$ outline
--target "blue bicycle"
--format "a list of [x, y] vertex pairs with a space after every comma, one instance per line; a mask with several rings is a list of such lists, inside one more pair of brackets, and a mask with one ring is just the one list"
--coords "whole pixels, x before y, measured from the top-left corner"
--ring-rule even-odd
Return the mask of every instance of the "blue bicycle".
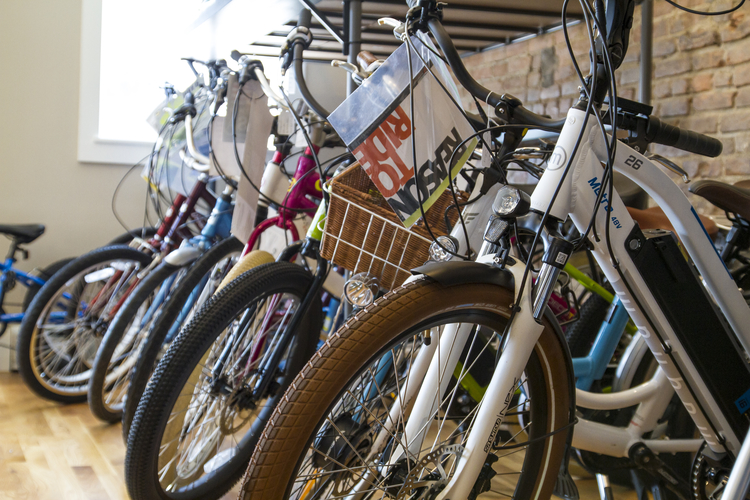
[[[0, 233], [11, 239], [11, 243], [5, 261], [0, 263], [0, 336], [4, 334], [9, 324], [14, 323], [20, 323], [23, 319], [26, 310], [34, 297], [49, 278], [73, 259], [61, 259], [40, 270], [36, 269], [29, 274], [13, 266], [17, 261], [16, 255], [20, 253], [24, 259], [28, 258], [28, 251], [21, 246], [32, 242], [41, 236], [45, 230], [45, 226], [40, 224], [30, 224], [28, 225], [0, 225]], [[4, 306], [4, 301], [7, 293], [14, 289], [17, 284], [21, 284], [27, 288], [21, 307], [21, 313], [6, 313]]]
[[[195, 303], [201, 302], [198, 296], [202, 293], [210, 295], [241, 252], [244, 245], [230, 234], [233, 206], [231, 195], [235, 189], [228, 185], [217, 201], [205, 225], [200, 234], [184, 242], [181, 247], [164, 258], [132, 292], [110, 325], [97, 352], [88, 389], [88, 402], [93, 414], [102, 420], [112, 422], [120, 420], [132, 373], [154, 327], [164, 314], [167, 306], [178, 291], [189, 291], [190, 296], [181, 300], [181, 320]], [[166, 316], [175, 319], [171, 308]]]

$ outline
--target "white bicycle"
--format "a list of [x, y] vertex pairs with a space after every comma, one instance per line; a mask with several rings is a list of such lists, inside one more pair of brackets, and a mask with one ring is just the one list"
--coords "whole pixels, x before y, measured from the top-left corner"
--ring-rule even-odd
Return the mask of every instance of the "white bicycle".
[[[244, 481], [244, 499], [319, 498], [473, 499], [485, 493], [521, 499], [549, 498], [568, 471], [559, 472], [570, 447], [616, 457], [624, 457], [663, 480], [678, 496], [698, 498], [742, 498], [750, 478], [750, 441], [743, 442], [748, 430], [750, 375], [746, 353], [750, 351], [750, 310], [685, 195], [656, 163], [681, 173], [673, 162], [641, 154], [649, 143], [661, 143], [713, 157], [721, 153], [720, 141], [659, 122], [646, 106], [616, 98], [608, 79], [625, 55], [633, 8], [630, 0], [609, 0], [605, 41], [597, 45], [595, 63], [580, 100], [561, 123], [533, 114], [511, 96], [499, 96], [473, 81], [441, 24], [440, 8], [432, 1], [411, 10], [412, 27], [429, 28], [461, 84], [473, 95], [491, 104], [504, 127], [561, 128], [560, 139], [531, 199], [511, 187], [499, 189], [478, 261], [431, 263], [413, 271], [418, 276], [353, 317], [313, 358], [296, 379], [271, 418], [257, 446]], [[576, 390], [569, 353], [559, 328], [545, 318], [546, 304], [561, 271], [577, 244], [587, 245], [660, 366], [647, 382], [619, 393], [599, 394]], [[639, 230], [610, 182], [614, 169], [646, 190], [666, 214], [695, 267], [684, 258], [672, 232]], [[531, 210], [543, 215], [545, 255], [533, 287], [528, 265], [512, 255], [511, 234], [515, 218]], [[663, 439], [658, 436], [659, 421], [676, 391], [700, 433], [693, 439]], [[638, 405], [626, 428], [576, 418], [576, 407], [614, 411]], [[710, 200], [748, 212], [750, 192], [717, 183]], [[658, 454], [697, 452], [693, 478], [676, 477]], [[630, 133], [628, 144], [611, 139], [601, 121], [605, 117]], [[573, 241], [559, 229], [569, 217], [585, 240]], [[609, 93], [611, 110], [601, 112], [605, 94]], [[485, 375], [489, 384], [474, 383]]]

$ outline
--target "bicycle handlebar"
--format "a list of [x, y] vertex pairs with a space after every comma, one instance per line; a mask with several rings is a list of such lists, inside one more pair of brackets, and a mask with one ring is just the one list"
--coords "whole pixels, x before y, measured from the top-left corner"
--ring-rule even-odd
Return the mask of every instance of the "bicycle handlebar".
[[[323, 119], [328, 119], [329, 113], [311, 94], [305, 82], [303, 71], [303, 53], [305, 49], [304, 44], [295, 42], [293, 46], [293, 64], [298, 87], [303, 98], [312, 110]], [[297, 27], [309, 28], [311, 23], [311, 12], [306, 9], [302, 10]]]
[[367, 51], [360, 51], [356, 58], [357, 62], [364, 71], [372, 64], [378, 60], [371, 52]]
[[270, 83], [265, 76], [264, 72], [257, 66], [253, 68], [255, 77], [257, 78], [265, 95], [277, 103], [277, 105], [284, 109], [288, 110], [289, 109], [284, 99], [276, 93]]
[[[476, 98], [486, 102], [495, 108], [502, 104], [506, 104], [512, 111], [513, 117], [515, 122], [547, 129], [561, 130], [566, 118], [555, 120], [539, 115], [524, 107], [519, 100], [500, 95], [486, 88], [479, 83], [470, 75], [450, 37], [439, 20], [435, 18], [430, 18], [427, 23], [430, 31], [435, 38], [459, 83]], [[509, 121], [509, 117], [500, 116], [502, 120]]]
[[646, 139], [650, 142], [671, 146], [690, 152], [710, 157], [716, 157], [720, 155], [723, 149], [723, 145], [721, 141], [703, 134], [685, 129], [665, 123], [653, 116], [649, 116], [646, 131]]
[[[470, 75], [452, 41], [439, 20], [435, 18], [430, 18], [427, 23], [429, 29], [437, 41], [457, 79], [471, 94], [496, 108], [501, 104], [505, 104], [515, 122], [552, 130], [560, 130], [565, 122], [565, 118], [554, 120], [539, 115], [522, 106], [521, 102], [511, 96], [504, 95], [500, 96], [481, 85]], [[716, 157], [722, 152], [723, 146], [720, 140], [702, 134], [664, 123], [656, 117], [649, 116], [646, 131], [646, 141], [671, 146], [690, 152], [711, 157]], [[500, 117], [507, 121], [511, 117]]]

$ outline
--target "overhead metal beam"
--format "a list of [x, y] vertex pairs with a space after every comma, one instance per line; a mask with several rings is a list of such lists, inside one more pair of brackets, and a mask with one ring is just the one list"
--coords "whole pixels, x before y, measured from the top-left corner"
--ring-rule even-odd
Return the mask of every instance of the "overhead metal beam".
[[346, 45], [345, 41], [345, 37], [337, 27], [329, 22], [326, 16], [327, 13], [321, 11], [313, 4], [311, 0], [299, 0], [306, 8], [310, 10], [313, 15], [319, 22], [337, 41], [343, 45]]
[[[471, 5], [451, 3], [444, 12], [464, 11], [479, 12], [484, 12], [500, 14], [525, 15], [538, 17], [561, 18], [561, 11], [540, 10], [516, 8], [497, 6]], [[378, 0], [378, 3], [395, 5], [400, 6], [404, 6], [404, 0]], [[583, 14], [575, 13], [567, 13], [569, 19], [583, 19]]]
[[[537, 33], [541, 30], [539, 26], [530, 26], [508, 25], [501, 24], [490, 22], [486, 23], [451, 21], [442, 21], [442, 25], [447, 28], [456, 27], [474, 29], [480, 29], [500, 31], [505, 31], [519, 33]], [[320, 11], [329, 19], [339, 19], [343, 25], [342, 14], [329, 11]], [[363, 12], [362, 19], [378, 19], [382, 17], [381, 15], [370, 15]]]

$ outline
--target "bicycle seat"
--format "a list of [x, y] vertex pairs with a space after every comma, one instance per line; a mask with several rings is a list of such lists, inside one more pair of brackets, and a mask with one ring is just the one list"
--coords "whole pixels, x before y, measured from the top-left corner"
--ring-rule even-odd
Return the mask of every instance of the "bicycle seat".
[[42, 235], [45, 230], [45, 226], [40, 224], [10, 225], [4, 225], [0, 224], [0, 234], [5, 234], [11, 236], [20, 244], [30, 243]]
[[688, 190], [692, 193], [701, 196], [719, 208], [725, 211], [737, 214], [744, 219], [750, 220], [750, 187], [746, 181], [741, 181], [734, 185], [731, 185], [716, 181], [710, 180], [701, 180], [691, 184]]

